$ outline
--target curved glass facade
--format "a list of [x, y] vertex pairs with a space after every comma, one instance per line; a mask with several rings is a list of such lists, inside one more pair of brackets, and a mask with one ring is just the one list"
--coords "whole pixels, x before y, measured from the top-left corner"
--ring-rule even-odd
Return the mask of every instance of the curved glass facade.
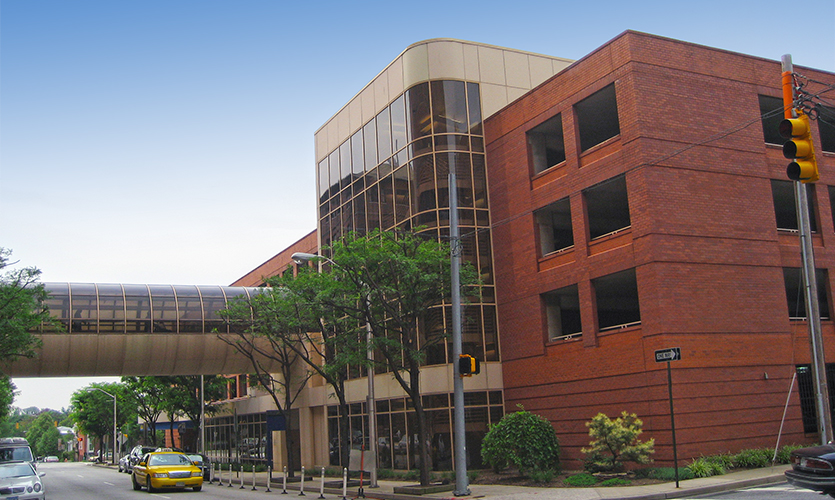
[[[463, 252], [461, 257], [480, 270], [483, 283], [480, 302], [471, 302], [464, 306], [463, 331], [463, 350], [487, 361], [499, 361], [491, 246], [479, 84], [454, 80], [436, 80], [413, 85], [319, 162], [317, 172], [319, 207], [319, 235], [323, 249], [349, 232], [364, 233], [376, 228], [383, 230], [423, 228], [423, 233], [430, 233], [443, 240], [449, 237], [449, 196], [448, 173], [456, 173]], [[421, 331], [447, 330], [451, 324], [450, 305], [440, 305]], [[427, 365], [450, 363], [451, 350], [442, 342], [427, 352]]]
[[252, 296], [259, 288], [229, 287], [217, 286], [68, 283], [45, 283], [44, 286], [49, 295], [46, 301], [51, 316], [63, 326], [63, 330], [56, 329], [49, 325], [42, 325], [39, 331], [45, 333], [59, 332], [108, 334], [153, 333], [184, 333], [227, 332], [227, 326], [217, 313], [226, 308], [230, 300], [240, 296]]

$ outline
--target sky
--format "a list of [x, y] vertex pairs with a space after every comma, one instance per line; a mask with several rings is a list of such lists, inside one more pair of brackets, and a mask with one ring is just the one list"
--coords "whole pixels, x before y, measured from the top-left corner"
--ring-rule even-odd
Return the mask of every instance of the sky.
[[[292, 2], [265, 0], [0, 0], [0, 247], [11, 249], [20, 266], [35, 266], [43, 272], [41, 281], [228, 285], [316, 228], [314, 133], [404, 49], [415, 42], [435, 38], [456, 38], [577, 60], [628, 29], [776, 60], [788, 52], [795, 64], [835, 72], [835, 1], [811, 0], [797, 4], [766, 0], [677, 2], [604, 0], [595, 2], [460, 0], [453, 2]], [[118, 379], [17, 379], [16, 407], [68, 407], [71, 393], [92, 382]]]

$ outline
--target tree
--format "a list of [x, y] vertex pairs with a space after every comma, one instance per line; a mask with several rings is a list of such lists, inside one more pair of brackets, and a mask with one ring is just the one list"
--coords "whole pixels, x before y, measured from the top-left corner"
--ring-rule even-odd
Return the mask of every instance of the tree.
[[6, 375], [0, 374], [0, 421], [6, 420], [11, 412], [11, 408], [16, 392], [16, 387], [9, 377]]
[[489, 430], [482, 442], [481, 452], [483, 460], [497, 472], [501, 471], [511, 465], [516, 466], [522, 474], [528, 474], [535, 471], [556, 471], [559, 467], [559, 460], [560, 447], [556, 433], [550, 422], [540, 416], [522, 410], [504, 416], [498, 423], [491, 425]]
[[[339, 406], [340, 444], [340, 463], [347, 467], [350, 450], [350, 425], [345, 388], [349, 366], [365, 363], [364, 344], [359, 342], [357, 322], [326, 306], [321, 296], [333, 287], [333, 277], [302, 269], [296, 277], [274, 277], [267, 280], [269, 287], [249, 299], [240, 298], [233, 302], [226, 311], [220, 313], [229, 323], [231, 333], [218, 336], [250, 359], [260, 383], [271, 395], [278, 411], [289, 420], [293, 403], [311, 374], [320, 375], [331, 387]], [[278, 378], [267, 375], [265, 365], [268, 361], [279, 364], [282, 368]], [[293, 471], [292, 442], [288, 432], [288, 470]]]
[[[284, 418], [286, 430], [292, 428], [293, 405], [302, 392], [312, 373], [304, 364], [300, 356], [310, 354], [304, 345], [295, 345], [305, 341], [299, 337], [297, 313], [285, 289], [281, 288], [267, 289], [250, 297], [243, 296], [229, 304], [228, 309], [219, 313], [229, 324], [229, 333], [222, 333], [217, 336], [250, 361], [257, 386], [269, 394], [277, 411]], [[295, 475], [296, 466], [294, 450], [298, 449], [291, 432], [286, 432], [286, 461], [291, 478]], [[274, 374], [269, 368], [270, 364], [279, 366], [279, 372]]]
[[35, 420], [30, 427], [26, 435], [33, 452], [36, 456], [57, 455], [60, 436], [56, 424], [59, 415], [47, 410], [41, 413]]
[[105, 394], [102, 390], [115, 396], [117, 409], [116, 422], [117, 428], [136, 420], [136, 410], [131, 399], [125, 393], [124, 385], [117, 383], [93, 383], [87, 387], [74, 392], [71, 398], [71, 416], [83, 433], [99, 438], [101, 452], [101, 445], [106, 437], [112, 440], [114, 432], [113, 398]]
[[[324, 288], [318, 298], [324, 306], [354, 320], [358, 325], [369, 324], [372, 331], [372, 348], [383, 357], [374, 361], [391, 373], [411, 401], [416, 416], [421, 485], [429, 485], [429, 434], [420, 386], [420, 372], [429, 349], [447, 340], [447, 333], [444, 328], [430, 329], [418, 327], [428, 324], [429, 315], [451, 296], [450, 252], [449, 245], [414, 232], [385, 232], [374, 230], [366, 235], [350, 234], [329, 249], [333, 265], [328, 266], [329, 286]], [[461, 265], [461, 285], [465, 288], [477, 283], [477, 274], [471, 265]]]
[[[200, 424], [201, 407], [207, 415], [212, 415], [218, 411], [217, 407], [206, 405], [206, 401], [215, 401], [226, 397], [226, 378], [219, 376], [204, 376], [204, 398], [200, 399], [200, 376], [173, 376], [159, 377], [159, 383], [163, 386], [162, 401], [161, 409], [168, 414], [172, 432], [173, 426], [176, 417], [183, 417], [198, 425]], [[197, 445], [197, 436], [186, 437], [183, 449], [196, 451]]]
[[167, 386], [162, 378], [153, 376], [139, 377], [133, 376], [131, 377], [122, 377], [122, 382], [126, 388], [125, 394], [133, 403], [136, 409], [137, 415], [142, 418], [149, 430], [150, 438], [150, 443], [145, 443], [153, 446], [157, 446], [156, 426], [157, 422], [163, 411], [165, 393]]
[[650, 455], [654, 452], [654, 438], [642, 443], [637, 437], [642, 433], [642, 422], [636, 415], [623, 411], [621, 416], [613, 420], [601, 412], [585, 425], [589, 428], [589, 435], [593, 438], [589, 448], [583, 448], [582, 452], [587, 455], [586, 464], [586, 469], [593, 472], [602, 471], [615, 471], [623, 468], [623, 462], [630, 461], [643, 464], [651, 461]]

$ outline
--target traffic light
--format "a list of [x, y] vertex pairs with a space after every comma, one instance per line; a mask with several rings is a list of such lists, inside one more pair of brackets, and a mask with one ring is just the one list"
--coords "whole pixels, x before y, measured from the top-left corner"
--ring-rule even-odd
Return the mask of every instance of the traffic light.
[[806, 183], [815, 182], [820, 178], [814, 152], [814, 146], [812, 141], [810, 124], [808, 116], [801, 113], [797, 118], [784, 119], [779, 126], [780, 135], [788, 139], [783, 146], [783, 155], [788, 159], [795, 159], [787, 166], [787, 175], [789, 179]]
[[480, 364], [478, 359], [470, 355], [465, 354], [461, 354], [459, 358], [459, 370], [460, 376], [464, 377], [468, 377], [480, 373]]

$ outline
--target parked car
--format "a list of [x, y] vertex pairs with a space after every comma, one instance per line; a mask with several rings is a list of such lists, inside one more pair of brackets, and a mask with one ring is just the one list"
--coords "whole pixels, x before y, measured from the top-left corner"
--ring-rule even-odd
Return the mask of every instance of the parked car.
[[123, 472], [128, 473], [130, 472], [129, 467], [130, 459], [130, 455], [125, 455], [120, 458], [118, 465], [118, 472], [122, 473]]
[[43, 461], [46, 462], [59, 462], [59, 458], [56, 456], [46, 456]]
[[37, 471], [37, 465], [28, 442], [25, 438], [17, 437], [0, 438], [0, 463], [16, 461], [26, 461]]
[[5, 498], [10, 498], [21, 500], [43, 500], [45, 492], [41, 477], [45, 473], [38, 473], [28, 461], [19, 461], [17, 462], [9, 462], [0, 464], [0, 494]]
[[210, 476], [211, 472], [212, 464], [210, 457], [197, 453], [199, 454], [186, 454], [195, 464], [199, 468], [203, 471], [204, 480], [208, 480], [212, 477]]
[[129, 457], [127, 465], [126, 472], [131, 473], [133, 468], [141, 459], [146, 454], [156, 450], [156, 447], [137, 445], [129, 452], [128, 457]]
[[785, 476], [789, 484], [795, 486], [812, 490], [835, 497], [835, 444], [825, 445], [798, 449], [791, 453], [791, 461], [792, 469], [785, 472]]
[[181, 489], [190, 487], [195, 491], [201, 491], [203, 480], [203, 473], [185, 454], [177, 452], [152, 452], [147, 454], [133, 467], [132, 478], [133, 490], [139, 490], [145, 486], [150, 493], [163, 488], [168, 489], [172, 488]]

